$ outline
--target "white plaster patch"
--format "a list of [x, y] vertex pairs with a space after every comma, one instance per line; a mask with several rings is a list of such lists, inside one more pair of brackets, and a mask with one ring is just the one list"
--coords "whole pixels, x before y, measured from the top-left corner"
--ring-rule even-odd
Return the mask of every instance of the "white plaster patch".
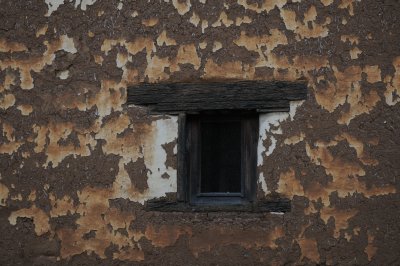
[[[52, 13], [58, 9], [60, 5], [64, 4], [64, 0], [45, 0], [45, 4], [46, 3], [48, 7], [48, 11], [46, 15], [46, 16], [50, 16]], [[76, 9], [79, 5], [81, 9], [85, 11], [88, 8], [86, 7], [92, 5], [98, 0], [76, 0], [74, 5]]]
[[45, 4], [46, 3], [48, 7], [48, 11], [46, 15], [44, 16], [49, 16], [55, 11], [59, 8], [58, 7], [64, 3], [64, 0], [45, 0]]
[[388, 106], [393, 106], [400, 102], [400, 98], [398, 97], [396, 97], [400, 91], [400, 87], [397, 89], [396, 87], [389, 85], [388, 84], [388, 88], [384, 95], [385, 95], [386, 104], [390, 105]]
[[[260, 114], [259, 119], [259, 136], [257, 152], [257, 165], [259, 166], [263, 164], [263, 155], [270, 156], [273, 152], [275, 150], [277, 141], [274, 135], [282, 134], [282, 131], [280, 127], [280, 123], [288, 119], [293, 120], [297, 109], [300, 106], [305, 102], [303, 101], [290, 101], [290, 112], [277, 112], [262, 114]], [[268, 188], [263, 173], [259, 173], [258, 181], [261, 185], [262, 190], [267, 194], [268, 192]], [[264, 146], [263, 141], [269, 137], [271, 144], [266, 151]], [[275, 214], [280, 214], [279, 212]]]
[[[111, 149], [108, 153], [118, 154], [122, 157], [119, 162], [119, 171], [113, 184], [113, 198], [128, 198], [132, 200], [143, 204], [148, 199], [165, 196], [165, 193], [177, 191], [176, 182], [177, 170], [170, 167], [166, 167], [165, 163], [168, 155], [162, 145], [172, 142], [177, 138], [178, 128], [177, 117], [173, 116], [153, 121], [145, 135], [137, 136], [140, 140], [140, 148], [133, 144], [134, 146], [125, 147], [121, 146], [121, 153], [118, 148], [112, 149], [120, 144], [111, 144]], [[148, 188], [143, 193], [139, 192], [133, 185], [125, 168], [126, 164], [136, 161], [139, 158], [143, 158], [145, 166], [149, 170], [147, 173], [147, 180]], [[114, 135], [126, 128], [127, 124], [119, 129], [119, 131], [105, 132], [101, 135], [96, 136], [100, 139], [107, 139], [107, 135]], [[170, 178], [162, 177], [166, 173]], [[176, 152], [176, 146], [173, 151]], [[135, 125], [133, 129], [135, 132]]]
[[[260, 135], [258, 143], [258, 165], [261, 165], [263, 161], [263, 157], [262, 156], [264, 151], [263, 140], [267, 139], [267, 137], [270, 137], [272, 143], [271, 144], [266, 152], [267, 156], [271, 155], [275, 148], [276, 144], [276, 139], [272, 136], [271, 131], [275, 134], [281, 134], [279, 130], [279, 126], [282, 121], [286, 120], [289, 116], [289, 112], [274, 112], [272, 113], [260, 114], [259, 119], [259, 133]], [[278, 127], [278, 129], [272, 130], [273, 127]]]
[[[261, 165], [263, 162], [263, 153], [265, 152], [266, 156], [271, 155], [276, 147], [276, 139], [273, 135], [282, 134], [282, 131], [279, 124], [289, 118], [292, 121], [296, 113], [297, 108], [302, 105], [305, 101], [290, 101], [290, 112], [277, 112], [262, 114], [260, 114], [259, 119], [259, 134], [260, 134], [258, 142], [258, 165]], [[263, 141], [268, 138], [270, 138], [271, 144], [266, 151], [263, 145]]]
[[64, 80], [68, 78], [69, 76], [69, 72], [68, 70], [64, 70], [64, 71], [59, 72], [57, 75], [58, 78]]
[[[170, 192], [177, 192], [176, 182], [177, 183], [176, 177], [177, 175], [176, 169], [166, 168], [165, 163], [167, 156], [166, 152], [162, 147], [163, 144], [171, 142], [177, 138], [178, 126], [177, 117], [171, 115], [170, 119], [163, 119], [155, 121], [152, 124], [154, 131], [151, 143], [146, 143], [143, 148], [143, 154], [146, 167], [151, 171], [148, 175], [148, 181], [149, 190], [146, 196], [150, 198], [165, 196], [165, 193]], [[166, 172], [170, 177], [167, 179], [160, 177]]]
[[73, 38], [70, 38], [66, 35], [62, 35], [61, 38], [62, 44], [61, 49], [67, 52], [72, 53], [76, 53], [77, 51], [74, 44]]
[[262, 172], [261, 172], [259, 176], [259, 183], [261, 183], [261, 187], [265, 194], [267, 194], [268, 190], [267, 184], [266, 183], [265, 178]]
[[290, 112], [289, 112], [291, 120], [293, 120], [294, 117], [299, 106], [300, 107], [305, 101], [303, 100], [299, 100], [301, 101], [290, 101]]
[[98, 0], [76, 0], [75, 4], [75, 8], [77, 8], [80, 4], [80, 8], [85, 11], [88, 8], [86, 7], [92, 5]]

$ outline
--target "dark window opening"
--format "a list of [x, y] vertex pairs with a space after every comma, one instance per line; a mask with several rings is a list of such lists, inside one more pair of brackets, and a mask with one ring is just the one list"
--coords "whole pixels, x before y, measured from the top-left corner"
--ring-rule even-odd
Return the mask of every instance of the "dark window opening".
[[240, 121], [231, 121], [221, 118], [223, 119], [203, 120], [200, 125], [201, 135], [201, 174], [200, 178], [201, 182], [201, 193], [242, 193], [241, 164], [241, 126]]
[[197, 205], [230, 204], [242, 204], [251, 202], [253, 198], [256, 179], [256, 160], [258, 129], [258, 114], [254, 113], [238, 113], [229, 112], [222, 114], [218, 113], [208, 114], [188, 115], [187, 120], [187, 133], [189, 172], [190, 203]]

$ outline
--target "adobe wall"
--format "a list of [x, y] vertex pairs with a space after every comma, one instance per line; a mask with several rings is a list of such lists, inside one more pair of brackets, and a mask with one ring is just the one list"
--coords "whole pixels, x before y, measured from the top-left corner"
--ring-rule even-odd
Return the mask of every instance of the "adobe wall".
[[[337, 265], [391, 265], [400, 263], [400, 62], [400, 2], [393, 0], [312, 0], [308, 1], [294, 0], [190, 0], [126, 1], [76, 0], [16, 1], [8, 0], [0, 5], [0, 248], [0, 265], [131, 265], [137, 263], [152, 265], [314, 265], [318, 264]], [[294, 81], [301, 78], [308, 81], [309, 95], [307, 101], [293, 102], [290, 112], [261, 115], [258, 167], [258, 196], [280, 195], [292, 199], [292, 210], [288, 213], [161, 213], [143, 211], [145, 200], [176, 192], [176, 159], [177, 117], [149, 116], [144, 108], [126, 106], [126, 87], [142, 82], [209, 80], [281, 80]]]

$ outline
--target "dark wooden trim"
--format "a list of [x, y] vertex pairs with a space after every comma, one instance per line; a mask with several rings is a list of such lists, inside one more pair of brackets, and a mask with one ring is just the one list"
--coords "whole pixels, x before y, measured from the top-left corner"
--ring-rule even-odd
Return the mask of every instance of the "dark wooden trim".
[[242, 144], [242, 154], [243, 158], [242, 161], [244, 169], [243, 168], [245, 178], [244, 179], [245, 185], [244, 183], [245, 193], [246, 199], [251, 202], [255, 200], [256, 193], [257, 173], [257, 149], [259, 133], [259, 115], [254, 115], [242, 120], [243, 143]]
[[178, 134], [177, 149], [178, 147], [177, 156], [177, 200], [184, 202], [188, 201], [187, 195], [188, 187], [187, 177], [188, 177], [187, 144], [187, 133], [186, 114], [182, 113], [178, 117]]
[[251, 212], [255, 213], [268, 212], [283, 212], [283, 213], [291, 211], [291, 201], [288, 199], [280, 199], [264, 201], [260, 201], [253, 203], [233, 205], [192, 205], [182, 202], [174, 201], [170, 201], [166, 199], [163, 198], [159, 199], [154, 199], [146, 201], [144, 209], [147, 211], [172, 212]]
[[303, 100], [307, 98], [307, 85], [305, 81], [291, 82], [259, 81], [241, 81], [239, 82], [221, 82], [187, 83], [164, 83], [152, 84], [144, 83], [128, 88], [127, 104], [131, 104], [148, 107], [151, 112], [156, 112], [175, 114], [179, 112], [214, 110], [257, 110], [267, 112], [277, 110], [288, 110], [290, 101], [297, 100]]

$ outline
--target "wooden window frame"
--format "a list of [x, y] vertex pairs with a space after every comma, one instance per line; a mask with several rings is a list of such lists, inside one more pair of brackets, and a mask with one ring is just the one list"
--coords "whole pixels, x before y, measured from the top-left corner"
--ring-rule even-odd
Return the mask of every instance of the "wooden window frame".
[[[192, 115], [188, 115], [186, 119], [185, 134], [179, 134], [178, 138], [186, 136], [186, 139], [180, 142], [179, 145], [187, 145], [180, 150], [185, 152], [178, 157], [178, 165], [186, 164], [184, 172], [179, 173], [179, 179], [185, 179], [188, 183], [186, 187], [179, 185], [185, 182], [179, 182], [178, 186], [181, 190], [178, 199], [182, 201], [186, 201], [193, 205], [239, 205], [250, 204], [255, 200], [257, 165], [257, 147], [258, 141], [259, 119], [258, 114], [254, 112], [231, 112], [223, 114], [219, 112], [212, 112], [214, 113]], [[207, 121], [222, 121], [220, 120], [238, 121], [241, 125], [241, 192], [237, 193], [200, 193], [201, 171], [201, 161], [200, 157], [202, 145], [200, 139], [201, 127], [201, 123]]]

